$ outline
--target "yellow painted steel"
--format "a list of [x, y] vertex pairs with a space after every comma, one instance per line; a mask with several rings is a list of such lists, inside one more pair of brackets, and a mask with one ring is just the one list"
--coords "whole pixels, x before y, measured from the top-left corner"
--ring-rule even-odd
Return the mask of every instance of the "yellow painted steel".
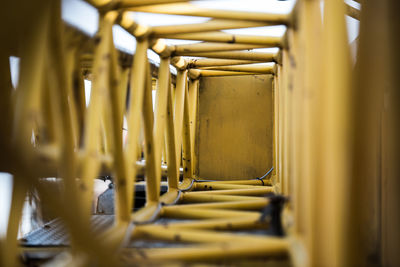
[[178, 4], [161, 5], [147, 6], [128, 9], [133, 11], [155, 13], [180, 15], [195, 16], [215, 18], [222, 19], [237, 20], [254, 21], [268, 23], [285, 24], [289, 22], [289, 15], [285, 14], [268, 13], [254, 12], [250, 12], [227, 10], [202, 8], [188, 3]]
[[184, 52], [180, 53], [181, 56], [202, 57], [212, 58], [227, 59], [246, 60], [250, 60], [262, 62], [272, 62], [277, 61], [277, 58], [278, 54], [274, 53], [264, 52], [242, 51], [224, 51], [222, 52]]
[[[63, 24], [60, 1], [38, 1], [18, 0], [5, 2], [0, 12], [0, 34], [4, 37], [0, 45], [0, 170], [13, 175], [11, 209], [5, 237], [0, 240], [0, 266], [18, 266], [21, 253], [59, 251], [50, 246], [32, 250], [19, 244], [17, 236], [26, 196], [33, 187], [41, 199], [64, 224], [70, 240], [70, 248], [64, 249], [64, 256], [51, 259], [49, 265], [98, 266], [204, 263], [244, 263], [253, 256], [267, 264], [273, 256], [297, 266], [399, 266], [399, 214], [398, 119], [399, 53], [399, 17], [391, 0], [382, 0], [379, 4], [363, 0], [360, 11], [339, 0], [325, 1], [322, 17], [320, 0], [298, 0], [290, 14], [275, 14], [202, 8], [186, 1], [87, 0], [99, 10], [99, 29], [93, 39]], [[95, 179], [102, 175], [112, 176], [115, 187], [115, 223], [102, 233], [95, 232], [91, 223]], [[196, 16], [212, 18], [205, 23], [149, 27], [135, 23], [127, 11]], [[284, 37], [233, 35], [219, 30], [286, 24]], [[134, 57], [114, 48], [113, 25], [120, 25], [137, 39]], [[354, 45], [358, 50], [352, 67], [345, 14], [360, 21], [360, 37]], [[9, 56], [21, 57], [18, 86], [12, 88]], [[158, 248], [131, 247], [138, 240], [147, 242], [166, 241], [179, 246]], [[136, 185], [146, 187], [146, 205], [134, 211]], [[274, 230], [281, 219], [285, 237], [256, 235], [252, 230]], [[203, 41], [197, 44], [169, 46], [159, 37]], [[276, 217], [270, 210], [278, 207], [279, 193], [290, 200]], [[56, 192], [44, 182], [46, 177], [56, 177], [63, 190]], [[146, 55], [149, 48], [160, 56], [160, 65], [155, 69]], [[91, 80], [92, 86], [89, 104], [86, 108], [84, 77]], [[239, 147], [234, 138], [241, 129], [250, 134], [241, 142], [248, 150]], [[262, 47], [278, 47], [279, 53], [245, 51]], [[156, 102], [152, 101], [152, 81], [157, 78]], [[274, 169], [258, 179], [257, 175], [272, 163]], [[248, 80], [263, 80], [261, 89]], [[170, 65], [177, 69], [176, 77], [171, 78]], [[216, 121], [220, 127], [210, 135], [211, 127]], [[241, 91], [240, 97], [234, 99], [233, 91]], [[217, 171], [228, 166], [223, 172], [211, 174], [210, 169]], [[221, 117], [215, 108], [228, 113]], [[204, 150], [204, 142], [209, 142], [213, 145]], [[263, 99], [260, 91], [271, 95]], [[127, 121], [127, 129], [123, 129], [124, 117]], [[160, 194], [166, 184], [169, 191]], [[141, 160], [142, 146], [145, 159]]]
[[[223, 32], [217, 32], [192, 33], [180, 34], [166, 34], [162, 35], [163, 38], [172, 39], [197, 40], [201, 41], [214, 42], [219, 42], [231, 44], [243, 44], [262, 45], [265, 47], [281, 47], [283, 42], [282, 37], [268, 36], [269, 37], [261, 36], [247, 35], [231, 34]], [[184, 52], [178, 52], [177, 55], [184, 55]]]
[[171, 51], [172, 49], [174, 55], [179, 55], [179, 53], [192, 52], [217, 52], [221, 51], [240, 50], [246, 50], [258, 48], [264, 48], [269, 46], [263, 45], [259, 45], [237, 44], [214, 43], [204, 42], [200, 42], [202, 43], [176, 45], [172, 46], [171, 47]]
[[[272, 75], [245, 75], [241, 76], [200, 77], [199, 111], [198, 148], [198, 175], [200, 179], [221, 180], [240, 180], [261, 177], [272, 167], [272, 152], [271, 148], [272, 142]], [[263, 125], [257, 122], [263, 120]]]
[[264, 74], [274, 74], [276, 73], [276, 69], [275, 65], [269, 65], [249, 64], [246, 64], [242, 65], [233, 65], [227, 66], [209, 67], [205, 67], [201, 69], [208, 70], [218, 70], [229, 71], [248, 72]]
[[197, 203], [197, 202], [201, 203], [206, 202], [206, 203], [211, 202], [218, 202], [235, 201], [239, 201], [256, 200], [257, 198], [258, 197], [250, 196], [230, 195], [202, 194], [192, 194], [189, 192], [185, 193], [183, 193], [181, 197], [183, 203], [189, 202], [190, 203]]
[[[245, 21], [225, 20], [212, 19], [204, 23], [182, 24], [177, 27], [175, 25], [155, 26], [151, 27], [152, 35], [156, 37], [163, 37], [163, 35], [174, 34], [190, 33], [199, 32], [205, 32], [218, 30], [229, 29], [247, 28], [254, 27], [261, 27], [266, 25], [266, 23], [261, 22]], [[272, 24], [267, 24], [268, 25]]]
[[[250, 72], [232, 71], [214, 70], [197, 70], [199, 75], [198, 77], [209, 77], [228, 76], [234, 76], [249, 75], [253, 75], [258, 74], [260, 73], [254, 72]], [[196, 71], [196, 69], [191, 69], [194, 71]]]
[[220, 59], [210, 59], [206, 58], [206, 59], [201, 58], [199, 59], [192, 59], [188, 60], [188, 64], [190, 68], [210, 67], [219, 66], [235, 65], [244, 64], [259, 63], [259, 61], [251, 60], [240, 60]]

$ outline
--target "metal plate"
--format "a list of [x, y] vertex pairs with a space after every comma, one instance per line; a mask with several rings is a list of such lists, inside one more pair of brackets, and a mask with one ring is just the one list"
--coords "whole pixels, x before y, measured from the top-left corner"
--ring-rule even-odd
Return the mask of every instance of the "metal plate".
[[[63, 246], [69, 246], [69, 240], [68, 233], [61, 219], [57, 218], [49, 222], [39, 229], [35, 230], [23, 237], [20, 241], [21, 246], [26, 247], [40, 247]], [[93, 231], [97, 232], [101, 232], [107, 229], [113, 224], [114, 220], [114, 215], [94, 215], [91, 217], [92, 227]]]

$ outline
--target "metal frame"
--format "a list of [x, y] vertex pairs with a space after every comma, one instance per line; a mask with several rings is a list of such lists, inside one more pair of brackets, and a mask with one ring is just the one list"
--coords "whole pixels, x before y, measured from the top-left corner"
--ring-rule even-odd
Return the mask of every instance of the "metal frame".
[[[251, 256], [289, 255], [295, 266], [331, 265], [344, 266], [358, 261], [348, 253], [346, 238], [352, 226], [339, 219], [350, 213], [347, 200], [350, 195], [351, 177], [349, 148], [352, 126], [347, 115], [351, 113], [351, 72], [344, 20], [345, 12], [358, 19], [360, 13], [338, 1], [325, 1], [324, 19], [330, 23], [321, 24], [319, 1], [298, 1], [292, 14], [271, 14], [205, 9], [180, 1], [87, 1], [100, 10], [100, 21], [93, 54], [88, 62], [93, 84], [89, 108], [84, 107], [81, 64], [85, 57], [75, 34], [63, 31], [60, 1], [37, 2], [37, 17], [22, 22], [32, 30], [23, 39], [26, 44], [20, 55], [22, 59], [20, 83], [16, 92], [2, 90], [1, 107], [7, 109], [1, 117], [2, 129], [13, 129], [1, 133], [2, 145], [10, 154], [10, 160], [2, 160], [2, 169], [14, 174], [13, 199], [6, 240], [1, 243], [1, 264], [15, 267], [20, 249], [16, 239], [23, 201], [29, 187], [34, 186], [66, 225], [71, 237], [70, 265], [98, 264], [108, 266], [118, 263], [165, 263], [243, 258]], [[197, 175], [196, 130], [200, 77], [269, 74], [274, 76], [274, 172], [263, 179], [236, 181], [202, 181]], [[99, 236], [90, 231], [90, 219], [93, 179], [103, 172], [111, 173], [115, 179], [116, 193], [116, 217], [114, 226]], [[237, 234], [236, 230], [268, 228], [271, 224], [260, 211], [272, 202], [263, 195], [277, 193], [291, 196], [292, 200], [283, 215], [287, 237], [273, 237]], [[132, 21], [127, 14], [127, 10], [145, 12], [209, 17], [213, 19], [203, 24], [183, 25], [179, 28], [168, 26], [149, 28]], [[113, 42], [112, 27], [117, 23], [136, 37], [137, 47], [131, 69], [121, 67]], [[284, 37], [235, 35], [219, 32], [224, 29], [244, 28], [269, 25], [287, 25], [288, 29]], [[154, 240], [192, 244], [188, 247], [140, 249], [125, 248], [126, 243], [138, 239]], [[147, 48], [159, 54], [161, 61], [158, 73], [156, 110], [154, 114], [151, 95], [152, 75], [147, 57]], [[146, 206], [132, 214], [136, 176], [145, 174]], [[65, 191], [61, 196], [56, 196], [40, 183], [40, 178], [53, 175], [63, 179]], [[168, 47], [159, 38], [185, 39], [212, 42]], [[192, 220], [164, 225], [154, 224], [155, 219], [164, 218]], [[125, 115], [128, 122], [128, 139], [125, 145], [122, 139], [122, 123]], [[170, 63], [177, 68], [176, 89], [171, 88]], [[245, 51], [262, 47], [279, 47], [279, 53]], [[168, 178], [168, 192], [160, 197], [160, 186], [163, 175]], [[129, 109], [125, 109], [128, 82], [130, 86]], [[143, 148], [145, 155], [145, 165], [139, 161], [138, 155]], [[141, 129], [144, 133], [145, 147], [138, 142]], [[9, 70], [2, 68], [1, 78], [9, 77]], [[167, 166], [162, 167], [163, 147]], [[270, 65], [252, 64], [261, 62], [275, 62]], [[331, 63], [321, 65], [320, 57]], [[31, 143], [32, 131], [38, 138]], [[179, 181], [181, 162], [183, 179]], [[321, 70], [324, 76], [316, 75]], [[321, 129], [315, 122], [321, 122]], [[203, 58], [192, 59], [186, 56]]]

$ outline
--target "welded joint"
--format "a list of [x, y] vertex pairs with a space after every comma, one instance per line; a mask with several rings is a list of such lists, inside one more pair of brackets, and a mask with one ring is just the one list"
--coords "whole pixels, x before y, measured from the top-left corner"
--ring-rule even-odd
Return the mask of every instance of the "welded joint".
[[108, 1], [101, 4], [98, 3], [96, 3], [100, 1], [91, 0], [87, 0], [87, 2], [97, 8], [97, 10], [101, 13], [105, 13], [109, 11], [116, 10], [118, 10], [122, 8], [122, 0], [108, 0]]
[[188, 72], [188, 74], [189, 78], [194, 80], [198, 79], [201, 75], [201, 71], [196, 69], [190, 69]]
[[152, 50], [156, 53], [162, 58], [167, 58], [171, 56], [171, 52], [172, 52], [169, 46], [167, 46], [164, 39], [152, 39], [150, 43], [150, 46]]
[[298, 11], [299, 5], [297, 0], [292, 10], [288, 15], [288, 20], [287, 27], [289, 27], [295, 30], [297, 29], [299, 24], [298, 19]]
[[290, 49], [289, 48], [289, 41], [288, 36], [288, 32], [287, 29], [282, 37], [281, 42], [281, 49], [286, 50]]
[[171, 60], [171, 64], [176, 68], [179, 70], [184, 70], [188, 68], [188, 62], [182, 57], [173, 57]]
[[276, 63], [281, 65], [282, 63], [282, 50], [279, 50], [273, 57], [273, 59]]
[[129, 15], [129, 13], [125, 12], [123, 12], [121, 16], [121, 18], [119, 22], [120, 26], [130, 33], [132, 34], [136, 29], [138, 26], [138, 25]]
[[274, 64], [273, 67], [272, 75], [276, 75], [278, 71], [277, 64]]
[[141, 39], [148, 38], [151, 33], [151, 27], [144, 25], [139, 24], [134, 21], [130, 16], [128, 12], [123, 12], [118, 22], [119, 25], [129, 33], [133, 35], [136, 39]]

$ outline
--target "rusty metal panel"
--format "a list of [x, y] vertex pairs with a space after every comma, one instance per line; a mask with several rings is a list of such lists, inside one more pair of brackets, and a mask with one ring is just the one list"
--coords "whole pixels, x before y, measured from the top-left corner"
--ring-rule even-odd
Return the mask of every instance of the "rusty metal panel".
[[222, 77], [213, 77], [201, 78], [199, 96], [199, 125], [197, 154], [199, 159], [198, 166], [198, 173], [200, 178], [217, 180], [240, 179], [248, 179], [262, 176], [272, 165], [272, 130], [273, 126], [272, 75], [252, 75], [250, 76]]

